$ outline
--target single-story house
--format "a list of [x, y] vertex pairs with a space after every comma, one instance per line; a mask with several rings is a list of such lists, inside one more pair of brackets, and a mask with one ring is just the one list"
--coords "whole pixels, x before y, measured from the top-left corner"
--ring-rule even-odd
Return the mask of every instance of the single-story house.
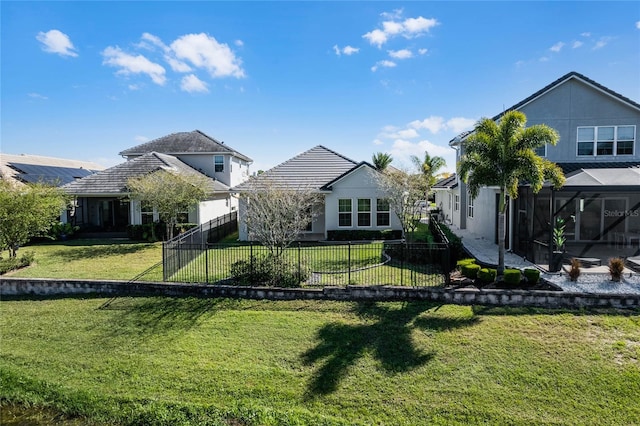
[[0, 178], [18, 184], [40, 183], [52, 184], [58, 186], [66, 184], [90, 175], [98, 171], [104, 170], [104, 167], [93, 162], [36, 155], [26, 154], [13, 155], [13, 154], [0, 153]]
[[[300, 188], [315, 191], [322, 195], [322, 202], [314, 207], [316, 216], [310, 227], [301, 235], [301, 239], [310, 240], [322, 240], [327, 239], [328, 232], [334, 230], [402, 230], [402, 226], [397, 216], [392, 212], [385, 198], [385, 193], [379, 182], [379, 172], [368, 162], [357, 162], [321, 145], [318, 145], [255, 177], [288, 188]], [[243, 219], [247, 206], [241, 200], [239, 211], [239, 240], [250, 240], [250, 233]], [[253, 188], [248, 182], [234, 187], [230, 191], [240, 194]]]
[[128, 161], [65, 185], [63, 189], [75, 198], [74, 208], [68, 214], [67, 221], [86, 229], [105, 231], [124, 231], [127, 225], [150, 223], [159, 220], [158, 212], [130, 199], [127, 184], [129, 178], [141, 176], [161, 169], [170, 170], [175, 173], [202, 175], [209, 183], [208, 191], [209, 197], [195, 206], [180, 219], [185, 222], [201, 224], [236, 210], [239, 202], [229, 193], [230, 186], [241, 183], [249, 177], [249, 165], [253, 162], [250, 158], [198, 130], [174, 133], [131, 148], [120, 152]]

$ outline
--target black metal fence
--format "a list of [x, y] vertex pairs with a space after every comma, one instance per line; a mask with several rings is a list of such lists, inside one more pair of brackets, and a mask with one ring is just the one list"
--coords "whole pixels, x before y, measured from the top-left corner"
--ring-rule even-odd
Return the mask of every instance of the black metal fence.
[[201, 255], [207, 248], [209, 244], [217, 242], [221, 239], [237, 230], [238, 225], [237, 218], [237, 212], [231, 212], [231, 213], [221, 216], [179, 235], [172, 239], [163, 243], [163, 279], [167, 281], [188, 263]]
[[383, 285], [418, 286], [438, 286], [448, 283], [450, 268], [450, 250], [447, 244], [435, 243], [430, 244], [398, 242], [370, 242], [366, 243], [296, 243], [278, 254], [257, 243], [237, 244], [165, 244], [163, 256], [165, 263], [164, 280], [174, 282], [192, 282], [212, 284], [269, 285], [286, 287], [309, 286]]

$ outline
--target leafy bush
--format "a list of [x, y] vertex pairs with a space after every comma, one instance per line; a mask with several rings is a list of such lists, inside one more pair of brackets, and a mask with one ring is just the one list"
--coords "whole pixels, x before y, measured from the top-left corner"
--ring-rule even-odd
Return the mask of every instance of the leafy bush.
[[387, 229], [385, 230], [331, 230], [327, 231], [327, 239], [330, 241], [359, 241], [382, 240], [393, 240], [402, 238], [402, 230], [395, 230]]
[[504, 282], [509, 285], [512, 286], [518, 286], [521, 280], [521, 271], [517, 269], [505, 269], [504, 272]]
[[0, 258], [0, 275], [2, 275], [12, 270], [13, 270], [28, 266], [32, 263], [35, 257], [35, 253], [31, 251], [23, 252], [20, 257], [12, 257], [5, 259]]
[[241, 260], [236, 262], [231, 265], [231, 275], [234, 281], [240, 285], [251, 285], [256, 284], [281, 287], [300, 287], [300, 284], [308, 280], [312, 271], [306, 264], [289, 261], [280, 257], [269, 255], [265, 256], [252, 256], [247, 260]]
[[527, 269], [524, 269], [523, 273], [529, 284], [534, 285], [535, 285], [539, 282], [540, 276], [540, 271], [537, 269], [529, 268], [525, 268]]
[[80, 229], [79, 226], [74, 226], [69, 223], [58, 222], [53, 225], [52, 226], [47, 233], [47, 237], [53, 240], [60, 240], [65, 239], [72, 236], [76, 232]]
[[474, 264], [475, 264], [476, 260], [475, 258], [465, 258], [457, 261], [456, 264], [457, 267], [462, 267], [463, 265]]
[[480, 265], [474, 264], [465, 264], [467, 265], [462, 265], [461, 268], [462, 275], [468, 278], [475, 279], [477, 276], [480, 269]]
[[496, 269], [488, 268], [483, 268], [478, 271], [478, 279], [484, 283], [491, 283], [495, 281], [497, 276], [497, 272]]

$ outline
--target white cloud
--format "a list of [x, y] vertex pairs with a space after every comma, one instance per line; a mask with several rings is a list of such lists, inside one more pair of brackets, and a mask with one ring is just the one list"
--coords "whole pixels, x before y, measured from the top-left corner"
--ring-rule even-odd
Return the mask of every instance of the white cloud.
[[422, 48], [418, 50], [418, 53], [421, 55], [423, 55], [427, 53], [429, 51], [425, 48]]
[[440, 23], [434, 18], [427, 19], [421, 16], [414, 18], [408, 18], [403, 21], [401, 19], [402, 9], [389, 13], [383, 13], [382, 16], [387, 20], [382, 22], [381, 27], [366, 33], [362, 37], [369, 41], [370, 44], [379, 48], [391, 38], [397, 36], [401, 36], [407, 38], [414, 38], [426, 34], [434, 27]]
[[215, 38], [204, 33], [184, 35], [173, 42], [170, 46], [176, 57], [189, 62], [196, 67], [205, 69], [214, 77], [223, 77], [232, 76], [238, 78], [244, 77], [245, 73], [241, 66], [241, 61], [234, 53], [227, 44], [218, 42]]
[[35, 99], [47, 100], [49, 98], [45, 96], [38, 93], [29, 93], [28, 96]]
[[636, 28], [639, 29], [640, 29], [640, 21], [637, 21], [635, 24]]
[[421, 16], [417, 18], [409, 18], [404, 21], [405, 36], [415, 36], [424, 33], [428, 32], [430, 29], [438, 24], [437, 20], [432, 18], [430, 19], [426, 19]]
[[108, 46], [102, 53], [104, 59], [103, 64], [119, 68], [117, 74], [125, 75], [136, 74], [146, 74], [151, 78], [153, 82], [159, 85], [164, 85], [166, 81], [165, 70], [161, 65], [153, 62], [141, 55], [134, 56], [123, 52], [118, 46], [114, 47]]
[[475, 125], [477, 120], [468, 118], [460, 117], [454, 117], [446, 121], [446, 127], [456, 133], [459, 133], [463, 131], [473, 129]]
[[373, 144], [379, 146], [379, 145], [383, 145], [385, 143], [379, 139], [375, 139], [373, 142]]
[[589, 32], [584, 32], [580, 34], [582, 36], [587, 38], [591, 36], [591, 33]]
[[75, 51], [76, 49], [68, 36], [60, 31], [55, 29], [45, 32], [39, 32], [35, 39], [42, 43], [42, 49], [47, 52], [54, 53], [64, 56], [78, 57], [78, 55]]
[[415, 120], [408, 124], [410, 128], [417, 129], [428, 129], [431, 133], [435, 134], [439, 133], [443, 129], [444, 129], [446, 125], [443, 117], [435, 116], [431, 116], [421, 121], [419, 120]]
[[343, 48], [341, 48], [337, 45], [333, 45], [333, 49], [336, 55], [339, 56], [342, 54], [349, 56], [353, 54], [358, 53], [360, 49], [348, 45]]
[[601, 49], [602, 48], [606, 46], [613, 38], [612, 37], [608, 37], [604, 36], [606, 37], [601, 37], [596, 43], [593, 48], [593, 50]]
[[572, 48], [575, 49], [581, 47], [584, 43], [580, 41], [574, 41], [572, 45]]
[[242, 47], [244, 46], [244, 42], [243, 41], [238, 39], [239, 40], [235, 40], [234, 43], [237, 47]]
[[145, 136], [139, 136], [139, 135], [134, 137], [134, 141], [141, 143], [147, 142], [151, 139]]
[[403, 8], [398, 8], [400, 9], [396, 9], [391, 12], [383, 12], [379, 15], [386, 19], [391, 19], [391, 20], [395, 19], [399, 19], [402, 17], [404, 10]]
[[388, 51], [390, 57], [397, 59], [405, 59], [413, 57], [413, 53], [410, 50], [406, 49], [401, 49], [403, 50], [398, 50], [394, 51], [392, 50]]
[[383, 67], [390, 68], [398, 66], [395, 62], [387, 60], [380, 60], [382, 61], [378, 61], [371, 69], [373, 73], [377, 71], [379, 67]]
[[435, 144], [427, 140], [412, 142], [402, 139], [396, 139], [393, 143], [392, 147], [389, 152], [394, 159], [394, 164], [411, 164], [411, 156], [418, 156], [419, 158], [423, 158], [425, 152], [428, 152], [430, 156], [440, 156], [444, 158], [447, 164], [446, 170], [448, 170], [455, 167], [455, 151], [448, 146], [443, 146]]
[[550, 60], [550, 58], [548, 57], [543, 57], [539, 58], [539, 61], [542, 62], [546, 62]]
[[563, 42], [559, 42], [555, 44], [548, 50], [550, 50], [554, 52], [560, 52], [561, 50], [565, 45], [565, 43]]
[[385, 43], [386, 43], [388, 38], [387, 34], [383, 31], [379, 29], [376, 29], [363, 35], [363, 38], [367, 39], [370, 44], [380, 47]]
[[140, 89], [140, 86], [136, 84], [130, 84], [128, 87], [130, 90], [135, 91]]
[[193, 74], [188, 75], [183, 77], [181, 83], [181, 90], [191, 93], [202, 92], [206, 93], [209, 92], [208, 88], [206, 83], [201, 80]]

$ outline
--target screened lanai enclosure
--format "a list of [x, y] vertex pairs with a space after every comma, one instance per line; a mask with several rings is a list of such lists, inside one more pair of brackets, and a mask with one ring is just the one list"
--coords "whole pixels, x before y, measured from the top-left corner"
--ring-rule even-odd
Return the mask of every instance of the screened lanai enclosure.
[[629, 168], [625, 169], [600, 169], [582, 170], [567, 176], [567, 184], [558, 191], [544, 187], [538, 194], [534, 194], [529, 187], [520, 187], [518, 199], [514, 200], [513, 228], [513, 248], [514, 252], [539, 265], [548, 265], [554, 249], [552, 237], [554, 225], [559, 218], [564, 222], [564, 235], [566, 239], [563, 258], [566, 264], [572, 257], [591, 259], [600, 259], [602, 265], [606, 265], [611, 257], [632, 257], [640, 255], [640, 168]]

